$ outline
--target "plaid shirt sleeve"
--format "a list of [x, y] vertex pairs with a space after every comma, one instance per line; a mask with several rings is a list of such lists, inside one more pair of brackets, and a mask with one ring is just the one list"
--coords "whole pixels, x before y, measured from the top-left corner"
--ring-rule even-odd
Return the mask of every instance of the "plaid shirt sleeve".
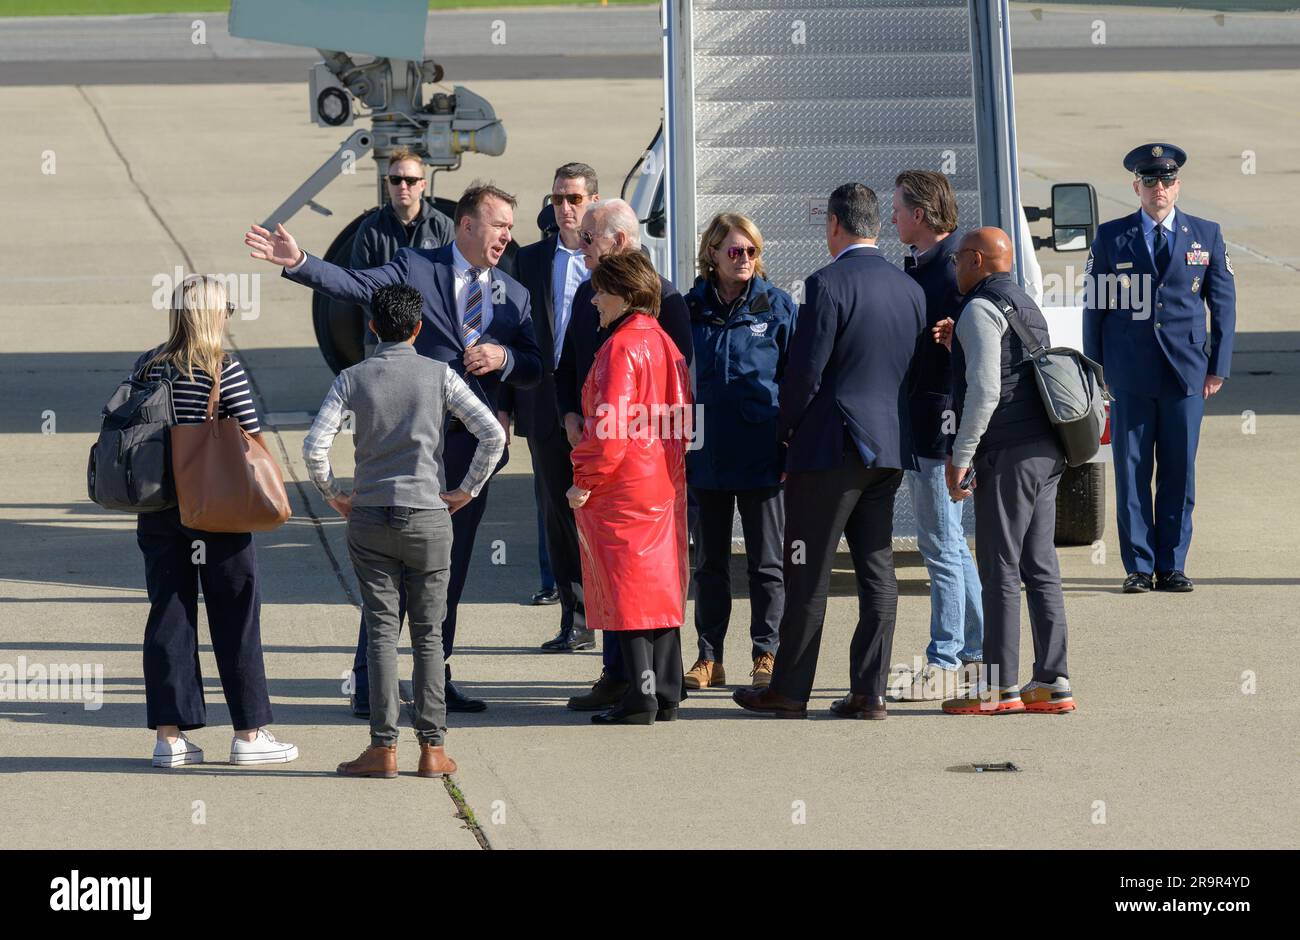
[[494, 414], [471, 390], [461, 377], [448, 367], [444, 387], [444, 397], [447, 410], [464, 424], [468, 430], [478, 438], [478, 443], [470, 465], [459, 486], [452, 487], [452, 481], [447, 481], [449, 488], [463, 490], [476, 497], [493, 472], [504, 450], [505, 444], [505, 433]]
[[343, 493], [336, 484], [329, 460], [330, 447], [342, 424], [345, 409], [343, 385], [344, 377], [340, 373], [330, 388], [303, 443], [303, 458], [312, 480], [326, 500], [338, 498]]

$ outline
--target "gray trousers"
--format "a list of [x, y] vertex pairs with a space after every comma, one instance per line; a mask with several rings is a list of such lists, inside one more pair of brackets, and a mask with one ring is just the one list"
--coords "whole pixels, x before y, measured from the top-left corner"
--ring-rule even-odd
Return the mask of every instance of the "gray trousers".
[[399, 582], [405, 586], [407, 615], [414, 657], [413, 683], [416, 733], [421, 743], [442, 746], [446, 731], [445, 679], [442, 635], [453, 537], [450, 513], [444, 509], [411, 509], [404, 507], [354, 507], [348, 522], [348, 545], [361, 591], [367, 636], [367, 658], [372, 746], [396, 745], [400, 710], [397, 647], [399, 632]]
[[989, 671], [988, 684], [1007, 687], [1019, 684], [1020, 588], [1025, 587], [1035, 657], [1032, 678], [1046, 683], [1068, 675], [1066, 660], [1067, 630], [1058, 560], [1054, 542], [1058, 484], [1067, 463], [1056, 437], [1044, 437], [978, 454], [974, 460], [975, 480], [976, 560], [982, 588], [984, 623], [984, 661]]

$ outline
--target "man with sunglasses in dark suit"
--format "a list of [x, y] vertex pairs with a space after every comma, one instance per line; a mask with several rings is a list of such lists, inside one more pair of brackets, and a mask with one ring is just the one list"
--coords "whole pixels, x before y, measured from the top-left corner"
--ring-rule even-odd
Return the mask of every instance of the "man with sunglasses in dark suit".
[[1194, 583], [1183, 573], [1192, 533], [1195, 459], [1206, 399], [1218, 392], [1229, 373], [1235, 326], [1235, 278], [1219, 225], [1175, 209], [1180, 190], [1178, 174], [1188, 155], [1168, 142], [1137, 147], [1124, 157], [1124, 168], [1136, 175], [1132, 185], [1142, 204], [1137, 213], [1099, 225], [1085, 270], [1084, 353], [1102, 365], [1113, 400], [1110, 412], [1120, 550], [1125, 569], [1124, 593], [1191, 592]]
[[530, 291], [534, 328], [542, 359], [542, 378], [536, 388], [514, 392], [513, 403], [517, 429], [528, 440], [549, 557], [561, 603], [561, 622], [556, 636], [540, 645], [547, 652], [569, 652], [595, 649], [594, 633], [586, 627], [581, 588], [581, 566], [576, 525], [566, 494], [572, 483], [571, 445], [560, 420], [556, 393], [555, 372], [571, 318], [575, 294], [591, 275], [584, 262], [580, 229], [585, 210], [599, 199], [596, 171], [583, 163], [567, 163], [554, 171], [549, 208], [543, 214], [552, 218], [557, 230], [520, 249], [516, 257], [517, 279]]
[[[461, 197], [455, 212], [456, 237], [452, 244], [435, 250], [403, 248], [384, 266], [357, 271], [332, 264], [303, 252], [282, 224], [273, 233], [255, 224], [244, 238], [254, 257], [284, 266], [283, 276], [345, 302], [365, 305], [376, 289], [403, 282], [419, 290], [424, 299], [423, 326], [415, 340], [416, 352], [449, 364], [495, 413], [503, 383], [526, 389], [538, 384], [543, 367], [534, 336], [529, 291], [497, 267], [510, 240], [516, 198], [494, 186], [472, 184]], [[453, 543], [443, 632], [444, 658], [449, 661], [453, 650], [459, 601], [464, 587], [477, 529], [486, 507], [490, 480], [475, 499], [457, 491], [442, 494], [452, 511]], [[449, 422], [443, 438], [443, 466], [447, 480], [458, 480], [467, 470], [478, 440], [459, 420]], [[487, 703], [466, 696], [450, 681], [451, 669], [447, 666], [446, 702], [449, 712], [483, 712]], [[495, 470], [508, 460], [508, 449]]]

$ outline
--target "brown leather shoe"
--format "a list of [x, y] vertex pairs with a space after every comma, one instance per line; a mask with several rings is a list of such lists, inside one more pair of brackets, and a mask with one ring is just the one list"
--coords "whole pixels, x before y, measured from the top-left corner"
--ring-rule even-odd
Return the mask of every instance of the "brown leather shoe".
[[725, 671], [721, 662], [699, 659], [684, 676], [683, 681], [684, 687], [691, 690], [721, 686], [726, 684]]
[[784, 697], [767, 686], [766, 688], [748, 688], [736, 690], [733, 694], [733, 700], [739, 705], [747, 710], [767, 714], [775, 717], [801, 719], [808, 717], [806, 703]]
[[420, 777], [436, 778], [456, 772], [457, 763], [447, 755], [443, 746], [437, 746], [421, 743], [421, 753], [417, 772]]
[[884, 720], [887, 716], [886, 705], [883, 697], [857, 694], [850, 693], [830, 706], [830, 711], [838, 717], [871, 720]]
[[339, 775], [355, 777], [397, 778], [396, 745], [392, 746], [369, 746], [355, 760], [339, 764], [336, 771]]
[[751, 687], [757, 689], [766, 688], [771, 682], [775, 660], [774, 653], [763, 653], [758, 657], [754, 659], [754, 667], [750, 674], [752, 678]]

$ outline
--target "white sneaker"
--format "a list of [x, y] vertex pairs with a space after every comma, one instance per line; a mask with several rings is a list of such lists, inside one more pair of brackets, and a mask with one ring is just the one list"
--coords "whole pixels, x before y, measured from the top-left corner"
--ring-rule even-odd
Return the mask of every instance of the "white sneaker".
[[175, 742], [158, 740], [153, 751], [152, 766], [159, 768], [171, 768], [187, 764], [196, 764], [203, 763], [204, 757], [202, 749], [191, 741], [181, 732]]
[[263, 727], [257, 731], [254, 741], [248, 742], [233, 737], [230, 755], [230, 763], [234, 765], [245, 765], [265, 763], [283, 763], [292, 761], [298, 757], [298, 749], [292, 744], [277, 741], [273, 735]]

